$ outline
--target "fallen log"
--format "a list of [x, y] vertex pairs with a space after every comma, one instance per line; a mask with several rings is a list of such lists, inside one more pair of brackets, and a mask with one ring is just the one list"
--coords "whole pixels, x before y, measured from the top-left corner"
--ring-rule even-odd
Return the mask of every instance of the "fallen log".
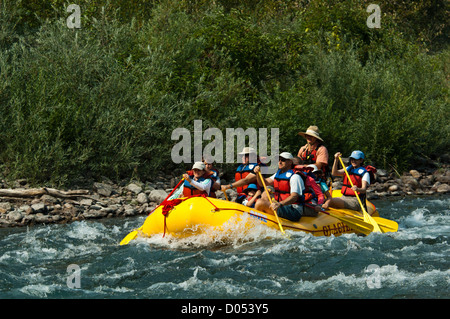
[[89, 194], [89, 190], [74, 190], [64, 191], [51, 188], [33, 188], [31, 189], [0, 189], [0, 196], [7, 197], [12, 197], [25, 198], [41, 196], [46, 194], [54, 197], [63, 198], [69, 198], [84, 197]]

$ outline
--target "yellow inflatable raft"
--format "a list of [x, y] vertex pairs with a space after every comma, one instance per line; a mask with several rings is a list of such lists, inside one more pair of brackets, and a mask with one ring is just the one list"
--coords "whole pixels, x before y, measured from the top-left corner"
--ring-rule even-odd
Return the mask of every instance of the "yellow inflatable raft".
[[[212, 230], [218, 231], [229, 228], [229, 223], [244, 223], [245, 227], [255, 227], [255, 222], [273, 228], [280, 229], [275, 216], [237, 203], [214, 198], [198, 196], [178, 199], [164, 203], [148, 216], [142, 226], [133, 233], [129, 234], [120, 244], [124, 244], [138, 236], [152, 236], [156, 234], [164, 235], [169, 234], [175, 237], [184, 237]], [[302, 217], [297, 223], [281, 218], [280, 222], [285, 230], [301, 231], [313, 234], [315, 236], [337, 236], [347, 233], [359, 233], [359, 231], [351, 228], [345, 218], [351, 219], [356, 216], [362, 216], [359, 212], [347, 211], [347, 215], [340, 213], [336, 218], [327, 213], [319, 213], [317, 217]], [[379, 215], [374, 205], [367, 201], [367, 212], [374, 217]], [[340, 192], [333, 192], [333, 196], [339, 196]]]

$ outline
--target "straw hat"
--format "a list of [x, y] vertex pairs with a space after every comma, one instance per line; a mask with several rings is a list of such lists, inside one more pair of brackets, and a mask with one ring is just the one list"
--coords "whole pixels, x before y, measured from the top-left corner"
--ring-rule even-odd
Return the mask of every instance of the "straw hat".
[[243, 152], [238, 153], [238, 155], [252, 154], [256, 154], [256, 150], [254, 148], [250, 147], [244, 147], [242, 151]]
[[308, 135], [316, 138], [322, 141], [323, 143], [323, 139], [320, 136], [319, 134], [320, 132], [317, 126], [311, 126], [305, 131], [307, 132], [299, 132], [298, 135], [300, 135], [306, 138], [306, 135]]

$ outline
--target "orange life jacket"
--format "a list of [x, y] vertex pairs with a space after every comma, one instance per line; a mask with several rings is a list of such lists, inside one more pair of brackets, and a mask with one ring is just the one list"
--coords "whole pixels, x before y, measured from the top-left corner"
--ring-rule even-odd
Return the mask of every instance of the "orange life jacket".
[[[364, 175], [367, 171], [365, 167], [361, 166], [355, 169], [352, 165], [351, 165], [346, 168], [346, 169], [354, 186], [356, 186], [359, 188], [363, 187], [362, 186], [362, 179]], [[345, 176], [344, 174], [343, 186], [341, 190], [341, 194], [348, 196], [356, 196], [354, 191], [350, 188], [352, 187], [348, 179], [346, 174]], [[357, 195], [360, 195], [359, 191]]]
[[[187, 180], [185, 180], [183, 186], [183, 196], [187, 197], [190, 196], [204, 194], [208, 196], [210, 195], [205, 191], [202, 191], [198, 189], [194, 186], [190, 184]], [[211, 178], [210, 177], [211, 173], [205, 173], [204, 175], [197, 180], [197, 182], [201, 182]], [[193, 171], [188, 171], [187, 173], [192, 180], [194, 177]]]
[[[237, 169], [235, 175], [235, 181], [238, 181], [245, 178], [245, 177], [251, 173], [253, 173], [253, 169], [259, 164], [254, 163], [250, 163], [248, 164], [240, 164]], [[244, 189], [245, 189], [249, 186], [247, 185], [243, 185], [245, 186], [237, 187], [236, 189], [238, 193], [242, 193]]]
[[[274, 178], [274, 196], [275, 200], [279, 202], [284, 200], [290, 196], [291, 192], [290, 184], [290, 180], [295, 173], [292, 169], [289, 170], [281, 174], [281, 170], [278, 170]], [[300, 204], [300, 203], [304, 202], [304, 196], [300, 196], [297, 200], [296, 204]]]
[[[317, 151], [321, 148], [319, 147], [324, 147], [323, 144], [319, 144], [317, 148], [316, 148], [311, 151], [308, 150], [308, 147], [306, 147], [300, 155], [299, 157], [303, 162], [303, 164], [315, 164], [317, 161]], [[322, 170], [325, 174], [328, 170], [328, 165], [324, 163], [322, 163]]]
[[306, 147], [300, 155], [299, 157], [304, 163], [305, 164], [313, 164], [316, 162], [317, 158], [317, 150], [324, 145], [320, 144], [319, 145], [319, 146], [311, 151], [308, 151], [308, 147]]

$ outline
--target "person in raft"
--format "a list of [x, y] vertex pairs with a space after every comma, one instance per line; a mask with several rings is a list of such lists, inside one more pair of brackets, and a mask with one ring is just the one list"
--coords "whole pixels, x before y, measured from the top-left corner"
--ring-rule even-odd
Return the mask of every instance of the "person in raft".
[[213, 167], [213, 161], [210, 157], [205, 157], [203, 161], [205, 165], [205, 171], [206, 173], [212, 181], [212, 184], [210, 193], [210, 197], [216, 198], [215, 191], [220, 190], [221, 188], [221, 182], [219, 174], [219, 171]]
[[[256, 174], [254, 170], [258, 165], [258, 158], [255, 149], [251, 147], [244, 147], [242, 151], [237, 155], [242, 155], [242, 163], [238, 167], [235, 174], [235, 182], [231, 183], [227, 185], [222, 185], [221, 188], [222, 191], [226, 191], [227, 189], [236, 188], [238, 194], [243, 193], [243, 190], [247, 188], [248, 185], [252, 183], [256, 183]], [[253, 158], [257, 162], [249, 162]]]
[[301, 147], [297, 155], [305, 166], [309, 164], [313, 164], [325, 173], [328, 165], [328, 157], [329, 157], [327, 148], [323, 144], [323, 140], [320, 136], [320, 132], [317, 126], [311, 126], [304, 132], [300, 132], [297, 134], [302, 136], [307, 140], [307, 144]]
[[312, 176], [315, 180], [316, 184], [321, 188], [321, 190], [325, 197], [325, 200], [328, 200], [332, 198], [330, 191], [330, 189], [327, 184], [322, 170], [317, 168], [314, 164], [309, 164], [311, 165], [306, 166], [312, 168]]
[[245, 197], [242, 201], [242, 205], [253, 208], [258, 200], [261, 196], [261, 190], [257, 185], [252, 183], [253, 184], [249, 184], [247, 188], [243, 191]]
[[343, 155], [339, 152], [335, 154], [335, 158], [332, 169], [332, 175], [337, 176], [344, 176], [343, 185], [340, 193], [344, 194], [340, 197], [335, 197], [323, 204], [321, 207], [325, 209], [329, 207], [350, 209], [357, 211], [361, 211], [361, 207], [356, 197], [355, 192], [357, 192], [361, 200], [365, 202], [364, 198], [368, 187], [370, 184], [370, 173], [362, 166], [365, 158], [364, 153], [358, 150], [356, 150], [351, 153], [350, 158], [351, 165], [345, 168], [347, 171], [354, 186], [352, 187], [348, 179], [344, 169], [338, 169], [339, 156]]
[[[273, 214], [273, 210], [276, 210], [279, 217], [293, 221], [297, 221], [302, 217], [304, 209], [303, 205], [304, 201], [304, 197], [303, 193], [305, 189], [305, 185], [300, 175], [294, 173], [293, 168], [293, 157], [291, 153], [284, 152], [279, 155], [278, 171], [273, 175], [264, 179], [266, 185], [274, 186], [274, 200], [271, 205], [266, 191], [263, 195], [256, 203], [255, 208], [266, 213]], [[262, 183], [258, 177], [257, 179], [258, 185], [263, 187]], [[260, 166], [254, 169], [257, 174], [260, 170]]]
[[184, 174], [183, 176], [185, 180], [180, 189], [177, 193], [183, 197], [186, 197], [194, 195], [205, 194], [209, 197], [212, 185], [212, 180], [206, 172], [205, 169], [205, 164], [202, 162], [195, 162], [191, 170]]

